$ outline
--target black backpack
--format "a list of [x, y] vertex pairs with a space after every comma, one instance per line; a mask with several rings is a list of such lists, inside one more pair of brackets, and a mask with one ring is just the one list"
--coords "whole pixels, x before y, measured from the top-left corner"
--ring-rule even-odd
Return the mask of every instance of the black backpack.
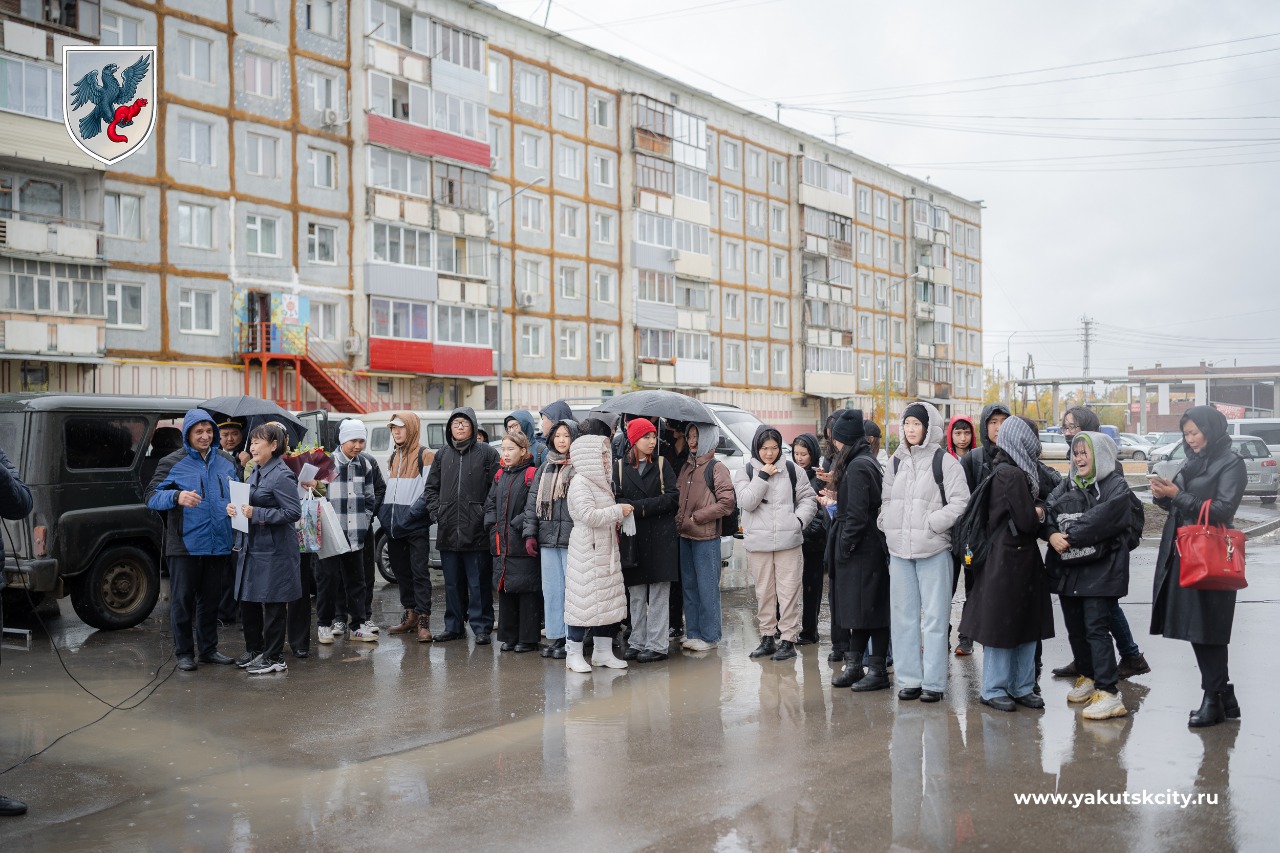
[[[945, 449], [940, 448], [936, 450], [932, 460], [932, 470], [934, 479], [938, 487], [943, 507], [948, 504], [944, 483], [943, 464], [943, 459], [947, 452]], [[893, 472], [897, 474], [901, 458], [895, 455], [893, 458]]]
[[[721, 537], [730, 536], [737, 536], [740, 529], [740, 512], [737, 506], [735, 497], [734, 507], [728, 515], [722, 517], [720, 523], [720, 533]], [[704, 469], [704, 475], [707, 487], [714, 497], [715, 494], [714, 468], [719, 462], [713, 457]]]
[[980, 483], [971, 496], [965, 511], [951, 530], [951, 552], [966, 570], [977, 570], [984, 564], [989, 552], [990, 542], [987, 528], [989, 516], [988, 499], [993, 477], [988, 477]]
[[[795, 465], [789, 460], [785, 460], [785, 464], [790, 478], [792, 490], [793, 502], [793, 507], [798, 507], [799, 502], [796, 493], [798, 485], [798, 479]], [[745, 471], [748, 481], [753, 477], [754, 473], [752, 466], [749, 463], [745, 465]]]

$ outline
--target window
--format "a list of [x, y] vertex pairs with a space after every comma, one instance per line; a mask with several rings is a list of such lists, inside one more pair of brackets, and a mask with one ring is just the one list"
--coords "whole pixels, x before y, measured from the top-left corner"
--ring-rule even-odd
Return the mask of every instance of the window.
[[724, 250], [723, 255], [723, 263], [726, 271], [735, 272], [740, 272], [742, 269], [742, 245], [736, 242], [725, 241], [723, 246]]
[[428, 99], [432, 102], [432, 119], [430, 125], [439, 130], [482, 142], [487, 142], [488, 124], [488, 112], [484, 104], [455, 96], [439, 90], [433, 92], [421, 87], [410, 85], [408, 89], [409, 105], [409, 120], [416, 124], [428, 126], [426, 115]]
[[63, 83], [61, 71], [55, 68], [17, 59], [11, 56], [0, 55], [0, 110], [24, 113], [36, 117], [61, 122], [63, 118]]
[[757, 296], [752, 296], [748, 298], [749, 316], [749, 323], [756, 325], [763, 325], [765, 322], [765, 298]]
[[385, 3], [380, 0], [371, 0], [368, 4], [368, 26], [366, 31], [373, 37], [386, 42], [401, 44], [410, 48], [412, 39], [412, 18], [409, 12], [389, 3]]
[[181, 332], [187, 333], [212, 335], [217, 333], [217, 320], [214, 308], [216, 294], [212, 291], [183, 287], [180, 291], [179, 312], [179, 327]]
[[311, 100], [315, 109], [322, 111], [332, 109], [336, 110], [338, 105], [338, 94], [339, 81], [334, 77], [316, 72], [310, 72], [307, 76], [307, 85], [311, 90]]
[[517, 284], [519, 292], [526, 295], [540, 295], [543, 291], [543, 282], [542, 265], [540, 261], [525, 259], [517, 263]]
[[181, 161], [194, 163], [205, 166], [214, 166], [212, 146], [213, 126], [208, 123], [184, 117], [178, 119], [179, 157]]
[[903, 321], [895, 318], [893, 321], [893, 343], [899, 345], [903, 344], [904, 325]]
[[894, 360], [892, 367], [892, 378], [895, 383], [901, 383], [904, 378], [904, 366], [903, 362]]
[[135, 19], [103, 11], [100, 35], [100, 44], [104, 46], [113, 45], [138, 45], [139, 22]]
[[334, 31], [333, 0], [307, 0], [305, 7], [305, 18], [304, 25], [308, 31], [325, 36], [332, 36]]
[[520, 201], [520, 227], [525, 230], [540, 232], [544, 230], [544, 213], [545, 199], [534, 196], [521, 196]]
[[208, 82], [213, 82], [211, 57], [212, 49], [212, 41], [185, 33], [178, 33], [176, 48], [179, 75], [185, 78]]
[[675, 337], [675, 358], [703, 361], [710, 361], [710, 336], [706, 334], [683, 332], [676, 332]]
[[574, 361], [580, 360], [582, 356], [581, 347], [581, 329], [574, 327], [560, 329], [559, 336], [559, 359]]
[[883, 219], [887, 218], [887, 198], [878, 194], [874, 196], [875, 217], [879, 219]]
[[865, 356], [864, 356], [859, 359], [859, 378], [863, 381], [870, 381], [871, 375], [870, 358]]
[[747, 156], [748, 175], [753, 178], [757, 178], [761, 177], [763, 156], [761, 152], [754, 150], [749, 150]]
[[762, 228], [765, 226], [764, 203], [762, 200], [753, 198], [748, 200], [748, 224], [754, 228]]
[[146, 435], [148, 424], [145, 418], [134, 416], [105, 417], [98, 413], [94, 415], [68, 417], [64, 423], [64, 441], [66, 466], [73, 470], [112, 469], [131, 469], [138, 454], [146, 446], [133, 437]]
[[390, 77], [371, 72], [368, 74], [369, 86], [369, 109], [372, 113], [388, 117], [399, 118], [392, 99], [392, 82]]
[[674, 221], [670, 218], [642, 211], [638, 211], [635, 215], [636, 229], [636, 242], [651, 245], [655, 245], [667, 248], [673, 248], [673, 239]]
[[488, 61], [488, 76], [489, 92], [496, 94], [502, 93], [503, 68], [502, 63], [499, 59], [491, 57]]
[[887, 335], [887, 320], [883, 317], [876, 318], [876, 338], [877, 342], [886, 340]]
[[525, 166], [536, 168], [542, 168], [543, 162], [543, 141], [542, 137], [526, 132], [521, 134], [520, 141], [520, 146], [522, 154], [522, 161]]
[[741, 355], [742, 351], [741, 344], [735, 343], [727, 343], [724, 349], [724, 371], [728, 373], [736, 373], [741, 372], [742, 366], [742, 360]]
[[246, 218], [246, 250], [249, 255], [254, 255], [275, 257], [279, 256], [277, 235], [279, 223], [278, 219], [257, 214], [249, 214]]
[[870, 254], [871, 250], [871, 236], [870, 232], [860, 230], [857, 237], [858, 251], [859, 254]]
[[853, 374], [854, 370], [853, 365], [853, 352], [847, 349], [816, 346], [807, 346], [805, 351], [806, 357], [806, 370], [821, 372]]
[[887, 279], [883, 276], [877, 276], [875, 284], [875, 296], [877, 305], [883, 305], [887, 294]]
[[581, 298], [579, 268], [561, 266], [558, 270], [559, 292], [560, 298], [575, 300]]
[[277, 96], [276, 76], [277, 64], [275, 60], [259, 54], [249, 52], [244, 55], [245, 83], [245, 89], [250, 94], [273, 99]]
[[415, 341], [430, 341], [430, 306], [424, 303], [378, 298], [371, 298], [370, 303], [370, 336]]
[[521, 69], [518, 78], [519, 88], [519, 99], [523, 104], [534, 107], [541, 107], [543, 103], [543, 96], [541, 76], [532, 70]]
[[642, 154], [637, 154], [635, 164], [635, 179], [637, 187], [670, 196], [674, 187], [674, 174], [675, 166], [669, 161]]
[[897, 224], [902, 222], [902, 201], [895, 199], [891, 201], [891, 222]]
[[336, 256], [335, 248], [336, 242], [336, 228], [309, 222], [308, 226], [308, 262], [323, 264], [334, 264]]
[[678, 282], [676, 288], [676, 304], [678, 308], [685, 308], [697, 310], [706, 310], [708, 306], [708, 297], [706, 285], [698, 283]]
[[582, 149], [570, 145], [566, 145], [559, 148], [559, 176], [576, 181], [582, 181], [583, 155]]
[[612, 117], [613, 113], [611, 101], [605, 97], [593, 96], [591, 100], [590, 109], [590, 119], [592, 124], [600, 128], [607, 129], [612, 127], [613, 119]]
[[850, 196], [851, 178], [850, 173], [829, 164], [805, 156], [802, 166], [802, 183], [844, 196]]
[[871, 196], [870, 190], [864, 187], [859, 187], [857, 191], [858, 207], [859, 213], [868, 215], [872, 213]]
[[485, 40], [479, 35], [453, 27], [439, 21], [431, 20], [431, 42], [429, 51], [431, 58], [466, 68], [479, 73], [483, 72]]
[[592, 155], [592, 177], [595, 183], [603, 187], [614, 187], [614, 161], [612, 157], [603, 155]]
[[575, 239], [579, 237], [580, 228], [581, 212], [579, 208], [568, 204], [563, 204], [560, 209], [560, 232], [561, 236]]
[[870, 317], [864, 314], [859, 316], [858, 321], [859, 339], [870, 339]]
[[786, 210], [783, 206], [777, 205], [771, 205], [770, 212], [771, 221], [770, 226], [771, 230], [776, 234], [783, 234], [786, 229], [786, 219], [785, 221]]
[[788, 303], [784, 300], [774, 300], [772, 303], [772, 325], [776, 328], [786, 328], [788, 325]]
[[903, 262], [903, 241], [895, 239], [891, 241], [892, 255], [892, 263], [895, 265], [901, 265]]
[[574, 87], [565, 83], [561, 83], [557, 87], [558, 114], [575, 121], [580, 118], [581, 100], [581, 93]]
[[785, 184], [784, 175], [784, 164], [782, 160], [770, 157], [769, 161], [770, 177], [770, 183], [775, 186], [782, 186]]
[[438, 304], [436, 308], [436, 342], [486, 347], [491, 346], [491, 316], [488, 310], [461, 306]]
[[272, 19], [276, 19], [276, 9], [275, 0], [247, 0], [246, 5], [250, 14]]
[[425, 197], [431, 196], [431, 168], [430, 161], [382, 148], [371, 147], [369, 158], [369, 182], [372, 186]]
[[612, 245], [615, 241], [615, 220], [613, 214], [602, 212], [596, 212], [594, 216], [594, 238], [595, 242], [606, 245]]
[[440, 204], [477, 211], [484, 210], [485, 192], [488, 186], [487, 175], [483, 172], [437, 161], [434, 171], [434, 200]]
[[878, 260], [885, 260], [888, 254], [887, 247], [888, 242], [886, 237], [882, 235], [875, 235], [875, 258]]
[[674, 107], [643, 95], [638, 95], [633, 98], [634, 108], [633, 125], [637, 128], [656, 135], [670, 138], [672, 134]]
[[337, 303], [310, 301], [310, 322], [309, 331], [310, 335], [320, 340], [329, 341], [336, 341], [338, 337], [338, 328], [337, 324], [338, 308]]
[[593, 349], [592, 356], [595, 361], [602, 362], [614, 362], [616, 358], [616, 333], [604, 330], [598, 330], [593, 333]]
[[726, 320], [741, 320], [741, 294], [733, 292], [726, 292], [723, 294], [724, 314]]
[[611, 270], [599, 270], [594, 273], [593, 279], [594, 283], [594, 300], [601, 303], [610, 304], [615, 303], [617, 290], [616, 283], [616, 273]]
[[683, 252], [689, 252], [702, 255], [710, 255], [710, 242], [709, 229], [705, 226], [681, 220], [675, 220], [675, 248]]
[[704, 202], [709, 201], [709, 180], [706, 173], [686, 166], [676, 165], [675, 170], [675, 190], [677, 195]]
[[106, 325], [118, 327], [134, 327], [141, 328], [143, 324], [142, 295], [142, 286], [138, 284], [129, 284], [108, 282], [105, 286]]
[[734, 192], [726, 190], [724, 194], [724, 211], [726, 219], [736, 221], [740, 220], [741, 216], [741, 196]]
[[750, 372], [754, 374], [763, 374], [765, 371], [765, 349], [763, 345], [752, 344], [749, 349], [750, 365]]
[[722, 147], [722, 169], [735, 171], [740, 168], [739, 153], [739, 145], [736, 141], [725, 140]]
[[205, 249], [212, 248], [213, 241], [212, 230], [212, 219], [213, 209], [207, 206], [192, 204], [183, 202], [178, 204], [179, 220], [179, 232], [178, 241], [180, 245]]
[[543, 328], [537, 325], [529, 324], [522, 324], [520, 328], [520, 356], [534, 358], [542, 358], [544, 347], [543, 340]]
[[246, 170], [252, 175], [273, 179], [277, 177], [277, 138], [256, 133], [250, 132], [246, 134]]
[[774, 347], [772, 354], [772, 366], [774, 375], [786, 375], [788, 371], [788, 350], [784, 347]]
[[636, 297], [638, 301], [652, 302], [666, 304], [675, 304], [674, 275], [647, 270], [637, 270]]
[[109, 192], [104, 195], [104, 232], [110, 236], [138, 240], [142, 238], [141, 217], [143, 200], [140, 196]]
[[310, 148], [308, 150], [312, 168], [312, 185], [318, 188], [332, 189], [336, 187], [336, 157], [334, 153], [318, 149]]
[[971, 226], [967, 228], [967, 238], [966, 245], [970, 254], [976, 254], [979, 247], [979, 233], [977, 228]]
[[755, 275], [760, 275], [763, 271], [763, 263], [764, 253], [763, 249], [754, 246], [748, 248], [748, 273]]
[[674, 332], [670, 330], [640, 329], [639, 354], [640, 359], [662, 360], [669, 361], [672, 357]]

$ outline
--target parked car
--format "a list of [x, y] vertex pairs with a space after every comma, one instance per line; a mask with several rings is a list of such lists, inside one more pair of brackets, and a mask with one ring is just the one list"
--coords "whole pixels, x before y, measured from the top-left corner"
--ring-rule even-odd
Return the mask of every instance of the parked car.
[[[1232, 449], [1245, 460], [1248, 479], [1244, 495], [1261, 497], [1263, 503], [1274, 503], [1280, 493], [1280, 470], [1267, 445], [1258, 436], [1232, 436]], [[1148, 465], [1149, 471], [1167, 479], [1172, 479], [1185, 461], [1185, 443], [1179, 442], [1158, 449], [1154, 452]]]
[[1149, 433], [1144, 437], [1153, 448], [1160, 448], [1172, 443], [1181, 442], [1183, 439], [1181, 432], [1156, 432], [1154, 433]]
[[182, 417], [199, 399], [78, 394], [0, 394], [0, 441], [31, 491], [34, 509], [27, 519], [3, 522], [8, 534], [4, 567], [7, 602], [23, 604], [28, 591], [34, 604], [46, 596], [69, 597], [76, 613], [89, 626], [107, 631], [132, 627], [149, 617], [159, 597], [164, 528], [163, 516], [144, 505], [143, 496], [161, 458], [181, 445]]
[[1266, 444], [1274, 457], [1280, 457], [1280, 418], [1249, 418], [1229, 420], [1229, 432], [1234, 435], [1245, 435], [1256, 436]]
[[1150, 446], [1150, 442], [1144, 437], [1135, 433], [1119, 433], [1119, 438], [1129, 438], [1136, 442]]
[[1130, 459], [1140, 461], [1146, 460], [1152, 451], [1151, 445], [1122, 433], [1117, 443], [1118, 455], [1121, 460]]
[[1066, 437], [1060, 433], [1046, 432], [1038, 433], [1042, 447], [1041, 458], [1045, 460], [1068, 460], [1070, 451], [1070, 443]]

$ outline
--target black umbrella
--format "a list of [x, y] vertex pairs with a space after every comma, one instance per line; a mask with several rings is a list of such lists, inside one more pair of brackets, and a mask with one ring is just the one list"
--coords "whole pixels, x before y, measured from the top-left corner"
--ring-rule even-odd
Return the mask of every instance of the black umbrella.
[[664, 418], [665, 419], [696, 423], [711, 424], [716, 422], [710, 410], [700, 401], [683, 394], [666, 390], [655, 389], [636, 391], [614, 397], [592, 410], [602, 413]]
[[246, 432], [263, 423], [274, 421], [281, 423], [289, 434], [291, 444], [296, 446], [306, 435], [307, 427], [295, 416], [274, 402], [246, 395], [233, 395], [209, 399], [201, 403], [200, 407], [217, 416], [219, 421], [236, 420], [245, 422]]

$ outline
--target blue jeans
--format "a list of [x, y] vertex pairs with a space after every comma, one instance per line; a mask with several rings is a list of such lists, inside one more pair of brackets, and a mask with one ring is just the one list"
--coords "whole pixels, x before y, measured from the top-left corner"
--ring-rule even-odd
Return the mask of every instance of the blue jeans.
[[564, 621], [565, 577], [568, 549], [544, 547], [540, 549], [542, 588], [544, 600], [544, 620], [546, 637], [550, 640], [564, 639], [566, 635], [566, 627]]
[[681, 582], [685, 615], [685, 634], [688, 639], [699, 639], [711, 643], [717, 643], [722, 639], [720, 584], [721, 567], [720, 542], [718, 538], [704, 541], [679, 537]]
[[487, 551], [440, 551], [446, 594], [445, 632], [465, 633], [464, 619], [470, 624], [474, 635], [491, 634], [494, 624], [494, 612], [492, 586], [492, 559]]
[[1117, 649], [1122, 657], [1134, 656], [1142, 654], [1135, 640], [1126, 617], [1117, 599], [1113, 599], [1110, 611], [1110, 631], [1114, 638]]
[[989, 700], [1005, 696], [1015, 699], [1033, 693], [1035, 680], [1034, 665], [1036, 642], [1032, 641], [1012, 648], [983, 647], [981, 698]]
[[896, 683], [899, 688], [920, 688], [943, 693], [947, 683], [949, 663], [948, 644], [950, 607], [952, 592], [952, 563], [949, 550], [920, 560], [890, 557], [891, 641], [894, 657]]

